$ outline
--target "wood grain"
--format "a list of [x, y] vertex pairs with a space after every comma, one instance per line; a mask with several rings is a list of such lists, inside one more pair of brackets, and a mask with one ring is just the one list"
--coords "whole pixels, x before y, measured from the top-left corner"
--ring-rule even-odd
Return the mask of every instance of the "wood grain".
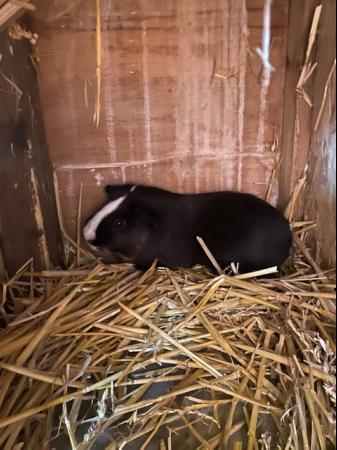
[[[10, 40], [6, 35], [1, 35], [0, 40], [0, 53], [2, 57], [0, 72], [0, 156], [1, 160], [0, 169], [0, 189], [1, 193], [0, 214], [0, 239], [6, 268], [10, 275], [34, 256], [36, 267], [45, 268], [49, 260], [58, 265], [62, 260], [61, 245], [51, 173], [51, 169], [39, 100], [38, 89], [34, 70], [30, 63], [30, 48], [27, 42]], [[36, 175], [34, 186], [31, 179], [32, 169]], [[43, 250], [41, 246], [42, 241], [46, 243]]]
[[[297, 181], [302, 177], [304, 169], [308, 161], [309, 147], [310, 149], [312, 110], [297, 91], [297, 86], [305, 59], [311, 25], [315, 8], [321, 2], [317, 0], [297, 0], [290, 2], [287, 54], [287, 66], [285, 83], [284, 108], [284, 116], [281, 149], [282, 158], [279, 185], [279, 204], [282, 210], [286, 207]], [[303, 201], [297, 208], [297, 213], [299, 218], [303, 215], [304, 207]], [[312, 80], [306, 86], [309, 96], [312, 96], [312, 92], [313, 84]]]
[[[331, 268], [336, 266], [336, 74], [335, 69], [329, 83], [329, 79], [336, 57], [336, 3], [332, 0], [323, 0], [323, 9], [320, 28], [317, 55], [318, 68], [316, 74], [313, 92], [314, 105], [311, 129], [311, 149], [309, 159], [309, 181], [305, 199], [305, 210], [307, 217], [316, 221], [317, 229], [312, 234], [310, 242], [313, 250], [313, 255], [321, 266], [325, 268]], [[317, 131], [314, 130], [321, 110], [323, 111]], [[325, 89], [327, 94], [324, 101]]]

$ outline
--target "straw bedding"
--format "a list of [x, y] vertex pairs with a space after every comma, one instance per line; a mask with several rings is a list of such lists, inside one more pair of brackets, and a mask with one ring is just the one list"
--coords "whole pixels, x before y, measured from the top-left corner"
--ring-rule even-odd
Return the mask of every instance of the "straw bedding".
[[5, 450], [54, 448], [71, 449], [106, 448], [111, 450], [124, 448], [197, 449], [317, 449], [334, 448], [335, 432], [335, 282], [333, 277], [315, 273], [305, 261], [297, 256], [291, 275], [273, 279], [242, 279], [224, 274], [216, 277], [202, 268], [174, 272], [153, 267], [146, 274], [135, 272], [131, 266], [104, 266], [94, 261], [66, 271], [35, 273], [30, 262], [11, 280], [4, 285], [1, 313], [4, 327], [0, 334], [0, 448]]

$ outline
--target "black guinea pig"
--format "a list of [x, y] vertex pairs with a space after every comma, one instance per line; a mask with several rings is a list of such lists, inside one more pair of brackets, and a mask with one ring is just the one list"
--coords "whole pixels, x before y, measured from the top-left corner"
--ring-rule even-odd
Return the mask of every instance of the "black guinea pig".
[[290, 224], [279, 211], [264, 201], [252, 195], [233, 192], [220, 192], [201, 194], [181, 195], [153, 187], [128, 185], [106, 186], [108, 200], [87, 222], [84, 229], [84, 237], [87, 242], [103, 259], [107, 263], [117, 263], [126, 262], [133, 263], [138, 269], [148, 269], [157, 258], [159, 266], [174, 268], [188, 268], [199, 264], [214, 268], [196, 238], [202, 238], [218, 262], [223, 268], [232, 263], [239, 264], [240, 272], [254, 271], [282, 265], [289, 255], [292, 239]]

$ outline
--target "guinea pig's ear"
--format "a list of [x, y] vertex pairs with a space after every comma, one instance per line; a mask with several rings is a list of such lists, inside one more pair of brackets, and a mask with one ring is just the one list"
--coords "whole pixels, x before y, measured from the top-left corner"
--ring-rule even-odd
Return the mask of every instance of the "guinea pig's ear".
[[153, 230], [157, 228], [159, 224], [160, 217], [159, 216], [155, 210], [149, 207], [137, 202], [138, 203], [133, 206], [133, 214], [135, 218], [135, 222], [136, 224], [147, 228]]
[[110, 185], [106, 185], [108, 186], [105, 186], [105, 193], [108, 195], [110, 195], [111, 192], [113, 188], [114, 187]]
[[126, 196], [132, 187], [131, 185], [108, 185], [105, 187], [105, 191], [109, 198], [109, 199], [113, 200], [120, 197]]
[[119, 194], [122, 189], [122, 186], [118, 185], [108, 185], [105, 187], [105, 191], [108, 196], [115, 196]]

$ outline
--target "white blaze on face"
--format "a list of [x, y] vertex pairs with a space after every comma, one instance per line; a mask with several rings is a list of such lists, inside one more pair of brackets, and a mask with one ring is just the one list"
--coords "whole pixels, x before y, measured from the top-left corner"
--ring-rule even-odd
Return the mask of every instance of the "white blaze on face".
[[92, 218], [86, 225], [83, 232], [85, 240], [88, 242], [96, 240], [96, 235], [97, 229], [103, 220], [112, 213], [118, 209], [128, 196], [123, 196], [111, 202], [106, 205], [92, 217]]
[[[96, 235], [97, 229], [103, 220], [112, 213], [118, 209], [127, 198], [129, 194], [125, 195], [127, 196], [123, 196], [111, 202], [106, 205], [92, 217], [92, 218], [86, 225], [83, 232], [85, 240], [89, 243], [90, 241], [94, 241], [96, 239]], [[138, 186], [133, 186], [129, 193], [131, 193], [135, 191]], [[94, 250], [98, 250], [95, 247], [91, 246]]]

